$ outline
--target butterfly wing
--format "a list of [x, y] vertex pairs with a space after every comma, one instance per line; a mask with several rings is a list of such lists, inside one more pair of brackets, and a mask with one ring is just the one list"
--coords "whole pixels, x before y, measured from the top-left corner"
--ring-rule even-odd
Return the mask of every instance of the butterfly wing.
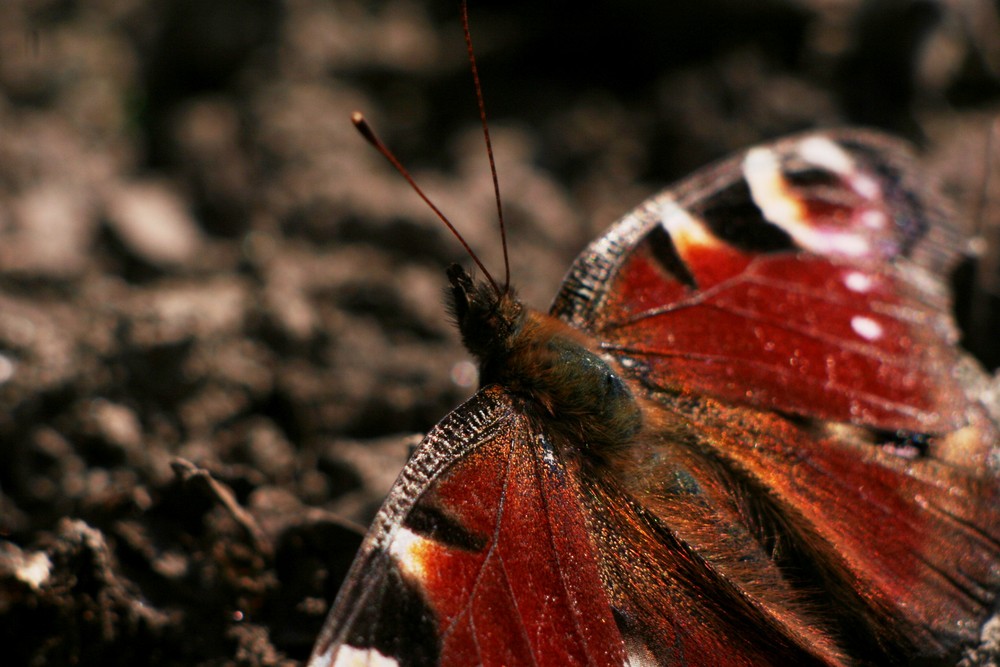
[[748, 152], [648, 201], [616, 225], [576, 261], [552, 312], [595, 338], [643, 405], [643, 432], [610, 451], [594, 452], [582, 431], [570, 438], [554, 414], [522, 392], [488, 386], [432, 430], [403, 472], [362, 548], [314, 651], [310, 665], [682, 664], [686, 665], [845, 664], [854, 659], [881, 662], [953, 656], [960, 642], [970, 641], [996, 598], [1000, 544], [995, 425], [955, 371], [961, 365], [939, 273], [949, 260], [946, 228], [935, 223], [936, 211], [917, 198], [904, 152], [872, 134], [800, 137]]
[[[906, 150], [877, 134], [844, 133], [795, 137], [730, 159], [645, 202], [592, 245], [573, 266], [551, 312], [590, 333], [673, 419], [693, 457], [713, 471], [695, 479], [712, 504], [727, 506], [782, 571], [782, 586], [823, 592], [815, 602], [833, 635], [850, 635], [862, 654], [945, 655], [960, 642], [975, 639], [981, 622], [995, 604], [1000, 583], [1000, 523], [996, 428], [972, 390], [976, 374], [964, 372], [941, 276], [955, 243], [933, 200], [923, 199]], [[650, 480], [663, 455], [647, 455], [619, 476], [643, 480], [626, 490], [710, 559], [719, 546], [682, 522], [672, 491]], [[734, 579], [752, 589], [754, 573], [734, 571]], [[661, 479], [676, 479], [676, 471], [665, 467]], [[641, 631], [652, 638], [661, 630], [652, 625]]]
[[[942, 241], [948, 227], [915, 194], [917, 186], [900, 145], [864, 133], [822, 136], [811, 135], [752, 150], [709, 169], [651, 199], [625, 217], [576, 261], [553, 308], [553, 313], [598, 335], [607, 350], [639, 367], [643, 380], [659, 389], [703, 395], [813, 417], [917, 432], [950, 429], [962, 422], [963, 389], [954, 374], [956, 333], [946, 313], [947, 295], [939, 279], [910, 257], [936, 270], [945, 264], [950, 244]], [[894, 264], [908, 262], [906, 276]]]
[[826, 665], [841, 664], [827, 636], [781, 618], [727, 579], [725, 571], [709, 566], [639, 505], [628, 500], [612, 480], [602, 480], [578, 454], [581, 443], [568, 443], [531, 415], [534, 407], [497, 386], [489, 386], [447, 416], [424, 440], [404, 470], [380, 512], [333, 607], [309, 664], [313, 667], [344, 665], [440, 665], [448, 667], [516, 665], [572, 666], [679, 664], [721, 667], [769, 664]]
[[331, 665], [623, 665], [625, 651], [600, 576], [574, 475], [554, 449], [543, 429], [531, 421], [516, 399], [496, 386], [486, 388], [454, 411], [428, 434], [402, 473], [368, 535], [318, 641], [309, 664], [315, 667]]

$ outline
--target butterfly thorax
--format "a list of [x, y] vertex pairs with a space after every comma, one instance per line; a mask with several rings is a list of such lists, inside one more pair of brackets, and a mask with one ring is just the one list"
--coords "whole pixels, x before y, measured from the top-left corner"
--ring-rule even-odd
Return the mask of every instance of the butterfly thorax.
[[478, 360], [481, 386], [499, 384], [525, 400], [529, 410], [533, 409], [574, 441], [591, 449], [619, 446], [633, 439], [643, 425], [641, 410], [628, 386], [609, 364], [597, 354], [596, 347], [587, 337], [556, 318], [525, 307], [511, 289], [499, 293], [486, 283], [475, 283], [460, 266], [449, 269], [453, 300], [453, 311], [465, 345]]

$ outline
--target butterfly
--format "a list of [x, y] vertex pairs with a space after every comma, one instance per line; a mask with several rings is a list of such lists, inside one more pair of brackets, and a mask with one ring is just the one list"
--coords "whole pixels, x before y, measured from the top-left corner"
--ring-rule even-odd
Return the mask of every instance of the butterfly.
[[531, 310], [510, 289], [475, 280], [459, 266], [448, 270], [454, 314], [464, 343], [480, 365], [481, 390], [432, 429], [409, 460], [372, 525], [314, 649], [309, 665], [759, 665], [954, 664], [997, 605], [1000, 579], [1000, 452], [997, 426], [977, 391], [983, 374], [959, 352], [944, 277], [959, 245], [944, 208], [926, 187], [905, 144], [873, 132], [843, 130], [794, 136], [732, 156], [655, 195], [615, 223], [574, 261], [548, 314]]

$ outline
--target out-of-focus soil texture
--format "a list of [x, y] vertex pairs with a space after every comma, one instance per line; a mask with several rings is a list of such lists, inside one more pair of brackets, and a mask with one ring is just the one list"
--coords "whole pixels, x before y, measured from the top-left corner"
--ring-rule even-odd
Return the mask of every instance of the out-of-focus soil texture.
[[[469, 259], [432, 213], [350, 126], [349, 114], [361, 109], [486, 263], [503, 273], [491, 186], [456, 2], [328, 0], [1, 0], [0, 5], [0, 665], [296, 665], [305, 659], [364, 530], [417, 437], [473, 390], [475, 380], [441, 302], [446, 264]], [[956, 203], [957, 224], [979, 235], [969, 249], [980, 253], [956, 272], [965, 341], [989, 368], [996, 366], [1000, 143], [1000, 26], [996, 1], [804, 0], [579, 3], [471, 0], [471, 18], [509, 225], [513, 279], [528, 303], [545, 309], [570, 261], [591, 238], [647, 195], [728, 151], [793, 131], [835, 125], [871, 125], [917, 142]]]

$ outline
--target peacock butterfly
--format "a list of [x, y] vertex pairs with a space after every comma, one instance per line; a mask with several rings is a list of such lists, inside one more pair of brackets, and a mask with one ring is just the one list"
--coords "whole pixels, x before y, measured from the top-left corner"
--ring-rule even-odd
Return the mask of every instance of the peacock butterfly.
[[309, 665], [761, 665], [954, 664], [997, 605], [1000, 592], [1000, 449], [997, 424], [976, 390], [983, 373], [958, 350], [944, 277], [958, 246], [942, 206], [925, 188], [906, 145], [872, 132], [836, 131], [795, 136], [729, 158], [654, 196], [614, 224], [575, 260], [548, 314], [526, 308], [512, 291], [453, 266], [448, 272], [454, 314], [464, 342], [479, 364], [482, 389], [436, 425], [413, 453], [372, 526], [313, 651]]

